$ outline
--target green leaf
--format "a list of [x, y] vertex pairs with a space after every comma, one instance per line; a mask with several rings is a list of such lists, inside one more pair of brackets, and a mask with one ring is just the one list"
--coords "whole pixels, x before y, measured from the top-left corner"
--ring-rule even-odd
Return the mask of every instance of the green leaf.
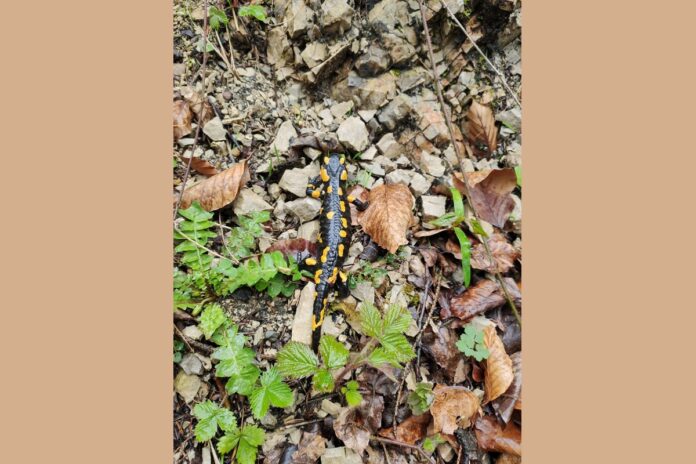
[[379, 340], [382, 346], [393, 355], [394, 358], [399, 362], [406, 362], [414, 358], [416, 355], [411, 345], [404, 335], [397, 333], [392, 334], [386, 334], [382, 337]]
[[514, 169], [516, 176], [517, 181], [517, 185], [521, 187], [522, 181], [522, 169], [521, 165], [517, 165], [519, 166], [515, 166]]
[[471, 224], [472, 230], [475, 234], [479, 235], [485, 238], [488, 238], [488, 235], [481, 224], [480, 223], [476, 218], [472, 218], [471, 220]]
[[381, 316], [379, 311], [373, 304], [364, 304], [361, 311], [360, 316], [361, 325], [365, 334], [371, 337], [377, 338], [381, 335], [383, 326]]
[[278, 352], [276, 366], [281, 373], [288, 377], [296, 379], [307, 377], [314, 374], [318, 370], [319, 361], [316, 355], [308, 345], [294, 341], [290, 341]]
[[454, 230], [456, 236], [457, 236], [460, 246], [462, 261], [462, 267], [464, 283], [465, 287], [469, 288], [471, 277], [471, 267], [470, 263], [471, 251], [471, 243], [466, 235], [459, 227], [455, 227]]
[[216, 330], [224, 323], [227, 318], [222, 307], [217, 304], [210, 304], [212, 305], [207, 305], [200, 316], [199, 327], [201, 331], [205, 335], [206, 339], [210, 339]]
[[242, 439], [248, 443], [249, 445], [257, 447], [262, 445], [265, 439], [265, 431], [254, 425], [245, 425], [242, 430]]
[[194, 222], [200, 222], [209, 220], [213, 218], [214, 214], [203, 209], [200, 204], [196, 200], [188, 209], [179, 210], [179, 215]]
[[226, 387], [230, 393], [237, 393], [248, 396], [251, 392], [259, 375], [259, 369], [254, 365], [255, 353], [252, 349], [245, 347], [246, 339], [242, 334], [238, 334], [236, 325], [231, 327], [222, 337], [223, 345], [212, 354], [212, 358], [220, 361], [216, 367], [216, 376], [221, 377], [229, 377]]
[[285, 407], [290, 406], [293, 402], [293, 393], [289, 386], [283, 382], [280, 374], [275, 367], [272, 367], [262, 374], [260, 381], [260, 387], [254, 390], [250, 397], [251, 410], [254, 416], [258, 419], [263, 418], [271, 405], [278, 407]]
[[464, 218], [464, 206], [462, 197], [460, 192], [455, 188], [450, 188], [451, 193], [453, 202], [455, 216], [457, 221], [455, 222], [461, 222]]
[[253, 392], [256, 382], [260, 375], [260, 371], [257, 366], [252, 363], [241, 368], [240, 372], [237, 375], [231, 376], [226, 384], [227, 391], [231, 394], [237, 393], [244, 396], [248, 396]]
[[422, 446], [425, 451], [429, 453], [433, 453], [438, 445], [446, 442], [441, 438], [440, 434], [437, 434], [431, 438], [432, 437], [427, 437], [424, 441]]
[[251, 16], [258, 20], [262, 22], [266, 22], [267, 17], [265, 8], [260, 5], [244, 5], [239, 8], [238, 13], [240, 17]]
[[404, 333], [410, 326], [412, 319], [410, 312], [406, 309], [398, 305], [393, 304], [388, 307], [384, 317], [383, 327], [384, 334], [389, 334]]
[[484, 342], [483, 332], [471, 324], [469, 324], [464, 327], [464, 331], [460, 336], [459, 340], [456, 343], [457, 348], [467, 356], [474, 357], [478, 362], [488, 358], [489, 354], [490, 354]]
[[237, 427], [232, 430], [224, 432], [226, 433], [217, 441], [217, 448], [218, 452], [222, 455], [226, 454], [232, 451], [237, 445], [241, 436], [240, 430]]
[[211, 6], [208, 11], [211, 29], [218, 30], [221, 24], [228, 24], [228, 19], [224, 11], [219, 9], [214, 6]]
[[434, 395], [432, 392], [433, 385], [431, 383], [423, 382], [419, 382], [416, 387], [415, 391], [411, 392], [408, 397], [407, 402], [414, 415], [421, 415], [428, 411], [434, 399]]
[[331, 392], [334, 388], [334, 380], [329, 370], [323, 368], [318, 370], [316, 374], [313, 377], [313, 385], [316, 390], [320, 392]]
[[194, 431], [197, 441], [202, 442], [212, 439], [217, 431], [218, 426], [224, 430], [228, 430], [236, 426], [236, 419], [234, 415], [230, 410], [220, 407], [210, 400], [197, 404], [193, 410], [193, 414], [199, 420]]
[[349, 352], [342, 343], [339, 342], [335, 337], [328, 335], [323, 335], [320, 340], [319, 351], [326, 367], [328, 370], [336, 369], [345, 366], [349, 356]]
[[395, 367], [401, 367], [394, 353], [391, 352], [382, 347], [378, 347], [369, 355], [368, 359], [368, 363], [374, 367], [379, 368], [387, 364], [391, 365]]
[[362, 401], [362, 395], [358, 392], [359, 384], [355, 381], [349, 381], [345, 386], [341, 388], [341, 392], [344, 393], [346, 400], [347, 404], [351, 407], [358, 406]]

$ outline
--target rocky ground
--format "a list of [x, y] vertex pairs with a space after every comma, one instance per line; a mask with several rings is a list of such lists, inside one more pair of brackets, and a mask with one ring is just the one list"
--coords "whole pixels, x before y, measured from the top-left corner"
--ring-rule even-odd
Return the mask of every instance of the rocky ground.
[[[349, 313], [360, 303], [400, 302], [412, 312], [423, 330], [418, 369], [411, 369], [395, 420], [401, 424], [410, 414], [404, 399], [418, 380], [486, 393], [489, 365], [465, 357], [453, 347], [464, 325], [475, 317], [491, 321], [521, 383], [519, 326], [502, 296], [494, 275], [496, 270], [509, 279], [514, 299], [520, 307], [521, 207], [519, 187], [503, 196], [511, 205], [503, 221], [482, 220], [496, 263], [490, 264], [472, 233], [472, 286], [463, 287], [462, 255], [453, 233], [426, 223], [453, 210], [450, 189], [462, 172], [485, 175], [521, 165], [521, 110], [514, 97], [520, 95], [520, 2], [516, 0], [448, 0], [446, 4], [511, 87], [511, 92], [437, 0], [423, 1], [443, 96], [455, 130], [455, 141], [464, 156], [458, 159], [437, 97], [418, 1], [282, 0], [265, 4], [266, 21], [236, 15], [226, 2], [208, 2], [226, 12], [230, 23], [209, 34], [212, 43], [203, 66], [204, 2], [177, 0], [174, 7], [174, 101], [192, 101], [205, 94], [214, 112], [204, 123], [196, 140], [196, 119], [175, 137], [174, 195], [206, 178], [198, 169], [183, 184], [188, 156], [204, 161], [218, 173], [247, 158], [251, 181], [242, 187], [231, 206], [215, 214], [221, 223], [233, 225], [235, 216], [257, 211], [271, 211], [271, 218], [257, 246], [260, 253], [283, 239], [315, 240], [318, 226], [319, 201], [305, 195], [307, 180], [318, 173], [321, 151], [331, 149], [348, 154], [349, 184], [369, 191], [382, 184], [404, 184], [415, 198], [415, 224], [410, 228], [408, 244], [389, 257], [356, 226], [347, 264], [354, 277], [350, 298], [338, 303], [324, 330], [349, 347], [360, 349], [360, 338], [353, 331]], [[341, 398], [329, 397], [317, 403], [313, 412], [303, 418], [321, 426], [310, 432], [324, 440], [321, 454], [312, 459], [292, 455], [309, 435], [288, 410], [271, 412], [262, 422], [267, 436], [258, 461], [342, 463], [347, 462], [397, 463], [426, 461], [415, 449], [374, 442], [361, 456], [331, 433], [330, 419], [342, 413]], [[175, 463], [208, 463], [218, 459], [208, 446], [194, 441], [192, 405], [207, 398], [218, 399], [222, 388], [195, 317], [179, 310], [174, 319], [179, 331], [197, 343], [175, 364], [174, 425]], [[446, 435], [431, 459], [441, 462], [518, 462], [521, 399], [518, 388], [515, 408], [501, 413], [501, 402], [484, 400], [475, 418]], [[260, 367], [274, 361], [278, 350], [291, 338], [300, 289], [289, 298], [271, 298], [246, 287], [219, 301], [231, 318], [252, 341]], [[380, 429], [392, 428], [398, 382], [375, 387], [385, 401]], [[495, 122], [483, 123], [483, 138], [472, 126], [476, 104], [489, 109]], [[386, 382], [379, 370], [367, 369], [358, 374], [362, 387]], [[436, 306], [425, 328], [421, 301]], [[432, 434], [423, 431], [415, 443]], [[517, 440], [517, 447], [504, 443]]]

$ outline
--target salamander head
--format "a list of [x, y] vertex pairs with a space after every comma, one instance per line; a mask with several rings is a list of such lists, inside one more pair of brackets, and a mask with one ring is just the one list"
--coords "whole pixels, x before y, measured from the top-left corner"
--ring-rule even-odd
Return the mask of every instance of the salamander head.
[[338, 178], [343, 170], [345, 170], [345, 155], [336, 153], [332, 153], [332, 154], [324, 159], [328, 173], [331, 178]]

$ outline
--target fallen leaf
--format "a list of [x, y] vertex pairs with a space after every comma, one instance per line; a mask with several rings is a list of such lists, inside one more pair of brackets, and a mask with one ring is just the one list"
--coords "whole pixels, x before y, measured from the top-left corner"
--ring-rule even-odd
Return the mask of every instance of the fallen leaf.
[[509, 454], [502, 454], [498, 459], [495, 464], [521, 464], [522, 460], [521, 461], [521, 457]]
[[460, 352], [456, 346], [457, 336], [453, 330], [447, 327], [441, 326], [437, 335], [430, 327], [424, 331], [422, 340], [424, 349], [444, 371], [449, 380], [456, 384], [465, 380], [468, 372], [466, 363]]
[[498, 129], [495, 124], [495, 119], [492, 110], [487, 105], [483, 105], [473, 100], [466, 115], [466, 121], [463, 128], [466, 138], [476, 157], [488, 157], [496, 150]]
[[480, 404], [479, 398], [471, 391], [464, 387], [458, 386], [448, 386], [437, 384], [433, 391], [435, 397], [430, 409], [433, 419], [434, 433], [441, 432], [452, 435], [457, 428], [467, 428], [471, 423], [471, 419], [478, 411]]
[[522, 385], [522, 359], [521, 352], [516, 352], [510, 356], [514, 376], [511, 384], [505, 392], [493, 402], [493, 405], [503, 422], [508, 423], [514, 411], [516, 405], [520, 397]]
[[198, 201], [205, 210], [212, 211], [219, 209], [233, 202], [241, 188], [251, 179], [247, 165], [247, 160], [243, 160], [224, 171], [218, 174], [200, 182], [185, 190], [182, 197], [181, 206], [182, 210], [188, 208], [194, 201]]
[[[485, 279], [477, 282], [460, 295], [452, 297], [448, 308], [442, 308], [441, 313], [441, 318], [446, 318], [454, 316], [464, 321], [468, 320], [476, 315], [498, 307], [506, 303], [506, 301], [503, 290], [497, 282]], [[513, 279], [509, 278], [504, 279], [508, 291], [515, 304], [519, 306], [521, 299], [520, 293]]]
[[492, 451], [501, 452], [517, 456], [521, 456], [521, 430], [512, 422], [508, 423], [504, 430], [494, 416], [485, 416], [477, 419], [475, 426], [475, 432], [479, 447], [487, 451]]
[[316, 463], [323, 453], [326, 447], [325, 443], [326, 441], [322, 436], [317, 433], [312, 433], [304, 432], [301, 440], [296, 451], [292, 455], [292, 464], [312, 464]]
[[337, 437], [349, 448], [361, 455], [369, 443], [369, 437], [379, 429], [384, 408], [384, 400], [382, 396], [372, 396], [364, 398], [360, 406], [352, 408], [347, 408], [342, 411], [334, 422], [333, 427]]
[[485, 378], [484, 382], [488, 401], [494, 400], [504, 393], [510, 386], [514, 380], [514, 375], [511, 358], [505, 351], [502, 341], [497, 334], [495, 326], [491, 325], [484, 329], [484, 342], [489, 351], [489, 356], [486, 360], [485, 373]]
[[431, 413], [427, 412], [417, 416], [411, 416], [396, 426], [396, 435], [395, 435], [392, 427], [385, 428], [379, 431], [380, 436], [410, 444], [414, 444], [425, 437], [427, 432], [428, 426], [431, 422], [432, 418]]
[[173, 102], [173, 133], [174, 141], [176, 141], [182, 137], [191, 133], [192, 129], [191, 125], [192, 121], [192, 112], [188, 103], [183, 100], [178, 100]]
[[[353, 196], [363, 202], [367, 202], [369, 198], [369, 191], [364, 188], [360, 185], [356, 185], [348, 191], [348, 194]], [[351, 214], [351, 225], [355, 226], [359, 225], [359, 218], [365, 213], [358, 210], [354, 203], [350, 203], [349, 206]]]
[[317, 252], [317, 244], [302, 238], [296, 238], [294, 239], [282, 239], [275, 242], [265, 251], [268, 253], [275, 251], [281, 251], [286, 257], [291, 256], [297, 260], [298, 262], [303, 259], [310, 256], [316, 256]]
[[515, 260], [519, 258], [519, 253], [507, 240], [503, 234], [495, 233], [488, 239], [488, 244], [493, 258], [493, 262], [490, 261], [483, 244], [479, 243], [473, 246], [470, 261], [473, 268], [493, 273], [497, 272], [504, 273], [513, 267]]
[[[219, 173], [219, 172], [215, 167], [205, 160], [194, 156], [191, 162], [191, 169], [205, 176], [210, 177], [215, 175]], [[188, 164], [190, 158], [182, 156], [182, 159], [185, 164]]]
[[[502, 228], [505, 224], [514, 208], [514, 201], [510, 194], [516, 188], [517, 182], [514, 169], [507, 169], [485, 170], [465, 173], [465, 177], [468, 187], [469, 200], [474, 208], [478, 217], [494, 226]], [[455, 173], [452, 179], [455, 187], [463, 194], [467, 195], [467, 190], [460, 173]]]
[[382, 185], [372, 189], [369, 196], [370, 205], [358, 221], [368, 235], [379, 245], [394, 254], [400, 245], [407, 244], [406, 233], [413, 219], [412, 210], [414, 200], [408, 187], [401, 184]]
[[182, 94], [188, 103], [192, 111], [197, 117], [197, 121], [201, 128], [211, 119], [214, 117], [214, 112], [209, 102], [198, 93], [187, 87], [187, 88], [182, 89]]
[[439, 229], [420, 230], [414, 233], [414, 237], [419, 238], [427, 237], [441, 233], [450, 230], [450, 228], [437, 228]]

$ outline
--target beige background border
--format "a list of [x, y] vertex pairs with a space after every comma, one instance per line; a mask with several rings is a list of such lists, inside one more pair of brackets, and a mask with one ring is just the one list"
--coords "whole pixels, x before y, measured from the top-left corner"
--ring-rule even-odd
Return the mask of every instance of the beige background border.
[[[694, 261], [693, 222], [694, 129], [693, 8], [686, 2], [546, 2], [524, 1], [524, 267], [525, 319], [524, 455], [527, 463], [656, 462], [691, 455], [694, 303], [691, 294]], [[2, 7], [3, 161], [3, 332], [0, 340], [3, 356], [3, 460], [7, 462], [171, 462], [170, 182], [171, 2], [126, 0], [114, 3], [80, 1], [25, 5], [14, 1]]]

